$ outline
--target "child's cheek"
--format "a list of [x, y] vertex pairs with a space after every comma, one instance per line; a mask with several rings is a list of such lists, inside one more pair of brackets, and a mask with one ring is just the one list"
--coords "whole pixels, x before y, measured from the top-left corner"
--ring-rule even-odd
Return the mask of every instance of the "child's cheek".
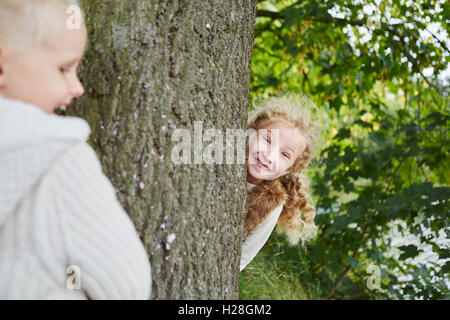
[[269, 147], [267, 142], [263, 136], [260, 136], [258, 140], [257, 141], [257, 145], [256, 147], [259, 152], [263, 152], [267, 151]]
[[249, 153], [251, 154], [256, 152], [257, 150], [258, 142], [256, 138], [254, 138], [250, 141], [249, 148]]

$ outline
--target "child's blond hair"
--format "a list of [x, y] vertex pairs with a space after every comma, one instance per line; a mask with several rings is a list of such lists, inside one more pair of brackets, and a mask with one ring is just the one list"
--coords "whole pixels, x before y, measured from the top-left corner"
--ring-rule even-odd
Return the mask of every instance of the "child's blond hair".
[[[67, 15], [67, 9], [72, 5], [80, 6], [78, 0], [0, 0], [0, 40], [10, 51], [19, 52], [41, 45], [44, 41], [49, 42], [55, 37], [55, 30], [49, 31], [49, 26], [55, 25], [55, 13], [59, 10]], [[84, 21], [81, 14], [81, 22], [84, 27]]]
[[290, 93], [282, 96], [269, 98], [257, 104], [250, 112], [248, 123], [248, 129], [259, 130], [269, 123], [278, 120], [284, 121], [291, 124], [299, 129], [305, 141], [305, 149], [297, 158], [292, 166], [294, 168], [289, 173], [278, 178], [288, 192], [288, 199], [284, 205], [283, 210], [278, 220], [277, 227], [279, 232], [286, 235], [290, 244], [296, 244], [300, 242], [302, 246], [308, 241], [316, 237], [317, 231], [317, 227], [314, 222], [315, 214], [315, 208], [309, 193], [309, 180], [302, 170], [306, 168], [311, 162], [315, 155], [320, 133], [319, 128], [320, 124], [315, 124], [315, 119], [314, 110], [317, 114], [318, 109], [310, 99], [303, 95]]

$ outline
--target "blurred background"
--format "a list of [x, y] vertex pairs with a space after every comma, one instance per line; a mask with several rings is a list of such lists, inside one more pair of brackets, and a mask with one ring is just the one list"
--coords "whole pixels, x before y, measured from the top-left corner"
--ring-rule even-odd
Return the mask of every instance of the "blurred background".
[[317, 159], [307, 173], [311, 177], [313, 198], [317, 209], [316, 220], [319, 230], [318, 238], [304, 249], [288, 246], [284, 238], [274, 233], [259, 254], [239, 276], [239, 299], [449, 299], [450, 239], [449, 217], [450, 209], [450, 169], [449, 48], [450, 4], [444, 1], [376, 1], [358, 0], [318, 1], [266, 0], [258, 2], [250, 88], [251, 99], [275, 95], [289, 91], [306, 93], [326, 116], [327, 121], [323, 123], [324, 137]]

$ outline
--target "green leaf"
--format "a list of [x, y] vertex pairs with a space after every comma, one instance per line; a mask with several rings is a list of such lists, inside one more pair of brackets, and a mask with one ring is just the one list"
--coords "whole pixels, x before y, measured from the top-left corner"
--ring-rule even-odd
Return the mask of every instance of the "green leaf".
[[345, 127], [346, 128], [340, 128], [338, 132], [334, 138], [338, 140], [342, 140], [350, 137], [351, 132], [349, 128]]
[[450, 249], [444, 249], [440, 248], [439, 259], [445, 259], [450, 258]]
[[445, 274], [450, 273], [450, 261], [447, 261], [446, 263], [441, 269], [439, 273]]
[[351, 267], [354, 270], [359, 269], [361, 265], [360, 266], [360, 262], [356, 259], [352, 257], [348, 256], [347, 258], [347, 262]]
[[402, 246], [398, 248], [404, 252], [399, 256], [399, 259], [404, 260], [408, 258], [412, 258], [416, 257], [419, 253], [420, 252], [418, 248], [414, 245], [409, 245], [405, 246]]

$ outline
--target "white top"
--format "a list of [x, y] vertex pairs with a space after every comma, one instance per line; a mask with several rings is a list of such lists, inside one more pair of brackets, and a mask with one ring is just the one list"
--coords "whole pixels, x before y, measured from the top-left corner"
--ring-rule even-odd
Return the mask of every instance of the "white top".
[[[267, 241], [276, 225], [283, 208], [283, 204], [281, 204], [272, 211], [261, 224], [258, 225], [246, 238], [243, 244], [242, 249], [240, 264], [240, 271], [242, 271], [253, 259], [261, 249]], [[247, 183], [247, 190], [249, 191], [257, 185]]]
[[148, 257], [131, 220], [121, 207], [116, 197], [114, 188], [104, 174], [95, 152], [86, 142], [90, 132], [88, 124], [80, 118], [49, 115], [32, 105], [0, 97], [0, 299], [149, 299], [151, 295], [151, 271]]

